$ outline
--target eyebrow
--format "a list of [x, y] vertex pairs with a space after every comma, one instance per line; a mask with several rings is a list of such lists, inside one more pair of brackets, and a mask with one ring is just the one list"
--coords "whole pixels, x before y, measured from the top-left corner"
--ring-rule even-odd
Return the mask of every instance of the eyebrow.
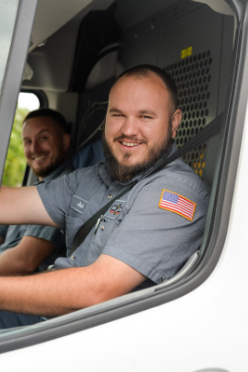
[[144, 115], [149, 114], [147, 115], [157, 116], [157, 115], [154, 111], [150, 110], [140, 110], [139, 113]]
[[[36, 135], [38, 136], [44, 133], [45, 132], [51, 134], [49, 130], [44, 130], [46, 129], [42, 130]], [[24, 141], [30, 138], [31, 137], [24, 137], [23, 140]]]
[[[157, 116], [157, 115], [154, 111], [150, 110], [141, 110], [137, 113], [144, 115], [148, 115]], [[114, 107], [110, 109], [109, 112], [110, 113], [116, 112], [117, 113], [121, 113], [123, 112], [119, 109]]]
[[109, 113], [117, 112], [118, 113], [122, 113], [122, 111], [117, 108], [113, 107], [114, 108], [109, 109]]

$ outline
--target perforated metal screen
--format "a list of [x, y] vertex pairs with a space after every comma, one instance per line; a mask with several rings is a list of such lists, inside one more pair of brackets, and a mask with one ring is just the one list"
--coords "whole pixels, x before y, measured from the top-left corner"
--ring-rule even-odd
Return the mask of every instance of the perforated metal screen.
[[[179, 95], [179, 107], [183, 113], [183, 118], [175, 140], [178, 148], [179, 148], [191, 138], [200, 130], [205, 127], [209, 113], [208, 105], [208, 101], [210, 97], [209, 84], [211, 80], [211, 68], [212, 62], [211, 51], [209, 50], [193, 56], [187, 57], [166, 67], [166, 71], [172, 76], [177, 84]], [[185, 155], [184, 156], [184, 160], [189, 166], [193, 167], [196, 173], [203, 177], [203, 170], [205, 167], [205, 158], [206, 144], [204, 143]]]

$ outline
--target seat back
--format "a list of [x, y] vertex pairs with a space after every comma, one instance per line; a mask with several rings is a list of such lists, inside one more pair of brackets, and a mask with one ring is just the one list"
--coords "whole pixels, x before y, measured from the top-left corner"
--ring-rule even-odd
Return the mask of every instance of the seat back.
[[94, 141], [87, 145], [83, 147], [78, 149], [73, 155], [72, 158], [72, 162], [75, 169], [91, 166], [98, 162], [98, 161], [103, 160], [104, 156], [103, 150], [102, 141], [101, 139]]

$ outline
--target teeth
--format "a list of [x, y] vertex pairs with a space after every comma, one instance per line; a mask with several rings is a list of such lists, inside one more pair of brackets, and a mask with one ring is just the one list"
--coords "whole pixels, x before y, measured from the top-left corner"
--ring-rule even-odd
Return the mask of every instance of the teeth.
[[123, 145], [131, 147], [136, 146], [140, 145], [137, 143], [123, 142], [122, 142]]
[[35, 157], [34, 160], [39, 160], [44, 158], [46, 156], [42, 156], [38, 157]]

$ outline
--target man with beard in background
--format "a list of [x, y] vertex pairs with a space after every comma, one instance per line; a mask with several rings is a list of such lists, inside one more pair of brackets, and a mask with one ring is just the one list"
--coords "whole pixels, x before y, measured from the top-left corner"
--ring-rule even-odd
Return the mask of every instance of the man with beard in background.
[[[71, 164], [67, 161], [70, 142], [70, 136], [68, 132], [68, 125], [65, 119], [59, 112], [49, 109], [41, 109], [30, 112], [23, 121], [23, 129], [22, 133], [25, 156], [28, 164], [41, 183], [53, 179], [73, 171]], [[0, 276], [19, 275], [25, 275], [34, 272], [35, 270], [42, 271], [46, 270], [48, 266], [54, 262], [55, 258], [65, 253], [65, 248], [64, 235], [56, 227], [37, 225], [0, 225]]]

